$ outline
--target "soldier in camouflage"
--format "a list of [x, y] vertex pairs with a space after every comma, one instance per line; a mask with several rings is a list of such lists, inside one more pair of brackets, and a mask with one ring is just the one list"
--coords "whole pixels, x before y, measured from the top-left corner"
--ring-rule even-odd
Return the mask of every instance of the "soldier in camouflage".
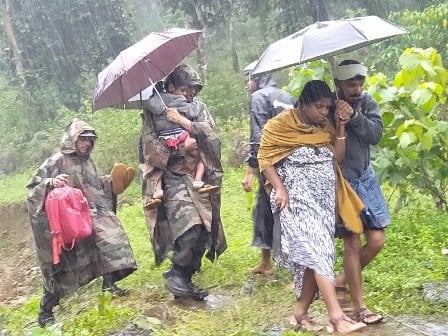
[[[109, 291], [118, 296], [128, 295], [128, 291], [118, 288], [115, 283], [136, 270], [136, 265], [132, 250], [126, 233], [113, 211], [116, 195], [112, 195], [112, 187], [110, 176], [100, 177], [90, 155], [96, 140], [96, 134], [94, 129], [82, 120], [74, 119], [67, 129], [62, 138], [60, 150], [45, 161], [38, 169], [28, 184], [28, 196], [27, 200], [29, 219], [31, 224], [36, 246], [36, 250], [43, 276], [43, 295], [41, 299], [38, 323], [43, 326], [54, 322], [53, 308], [58, 304], [60, 299], [99, 276], [103, 275], [103, 291]], [[81, 190], [89, 203], [93, 226], [93, 235], [77, 242], [72, 250], [62, 250], [60, 263], [52, 264], [52, 249], [50, 228], [44, 206], [47, 193], [54, 188], [61, 187], [67, 184]]]
[[[167, 148], [164, 142], [159, 139], [154, 124], [151, 109], [158, 105], [164, 106], [156, 94], [144, 105], [144, 122], [142, 134], [142, 143], [145, 169], [149, 171], [154, 168], [163, 170], [163, 202], [158, 208], [152, 209], [143, 208], [152, 240], [157, 265], [165, 259], [168, 252], [172, 251], [172, 266], [164, 275], [166, 282], [166, 288], [176, 297], [187, 297], [200, 300], [208, 295], [207, 291], [198, 287], [192, 283], [192, 275], [200, 270], [202, 257], [207, 249], [207, 257], [212, 261], [227, 249], [220, 217], [220, 208], [221, 196], [220, 189], [210, 194], [206, 193], [202, 194], [194, 192], [193, 185], [194, 169], [189, 165], [186, 151], [199, 149], [201, 156], [206, 168], [204, 182], [209, 184], [221, 186], [222, 180], [222, 168], [220, 158], [220, 141], [214, 130], [214, 124], [210, 117], [201, 110], [194, 110], [180, 114], [177, 109], [170, 108], [166, 109], [166, 118], [189, 132], [194, 141], [186, 141], [180, 145], [178, 150], [174, 151]], [[197, 105], [189, 103], [185, 100], [180, 108], [187, 109], [198, 109]], [[176, 71], [188, 71], [186, 67], [181, 65]], [[191, 121], [182, 115], [194, 115]]]

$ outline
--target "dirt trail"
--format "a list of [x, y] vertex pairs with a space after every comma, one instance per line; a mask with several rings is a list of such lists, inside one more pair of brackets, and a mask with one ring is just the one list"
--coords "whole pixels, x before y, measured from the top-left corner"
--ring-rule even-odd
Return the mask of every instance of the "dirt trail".
[[23, 302], [32, 296], [39, 290], [41, 273], [36, 259], [34, 242], [30, 226], [27, 221], [26, 204], [15, 204], [0, 207], [0, 270], [1, 274], [0, 279], [0, 305], [15, 305]]

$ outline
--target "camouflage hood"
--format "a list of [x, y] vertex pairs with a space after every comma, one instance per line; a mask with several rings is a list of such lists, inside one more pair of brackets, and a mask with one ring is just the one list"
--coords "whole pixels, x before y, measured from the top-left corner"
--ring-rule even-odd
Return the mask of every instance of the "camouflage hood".
[[75, 144], [80, 134], [85, 131], [91, 131], [96, 133], [94, 128], [87, 123], [79, 119], [75, 118], [69, 125], [63, 135], [60, 146], [61, 152], [64, 154], [71, 154], [76, 153], [76, 148]]

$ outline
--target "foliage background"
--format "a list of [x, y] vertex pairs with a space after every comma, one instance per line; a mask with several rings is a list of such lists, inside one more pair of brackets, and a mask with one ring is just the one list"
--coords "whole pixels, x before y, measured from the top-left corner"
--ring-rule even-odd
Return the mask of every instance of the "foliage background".
[[[225, 134], [224, 142], [232, 164], [241, 164], [242, 160], [236, 148], [241, 148], [242, 142], [233, 135], [246, 136], [247, 98], [241, 69], [259, 56], [269, 43], [318, 19], [375, 14], [404, 26], [411, 33], [357, 52], [353, 55], [375, 70], [381, 71], [390, 78], [399, 70], [397, 58], [406, 47], [435, 47], [445, 60], [447, 49], [446, 42], [448, 38], [447, 19], [448, 5], [446, 1], [386, 0], [365, 1], [357, 0], [311, 1], [273, 0], [179, 1], [135, 0], [113, 1], [100, 0], [95, 2], [58, 0], [50, 3], [43, 0], [2, 0], [2, 26], [6, 28], [5, 14], [9, 14], [25, 70], [19, 74], [12, 47], [4, 34], [0, 40], [0, 110], [0, 175], [36, 166], [58, 146], [61, 131], [73, 116], [79, 116], [88, 119], [101, 129], [100, 139], [110, 146], [101, 153], [97, 153], [101, 167], [108, 170], [113, 160], [136, 162], [135, 137], [139, 129], [138, 111], [124, 111], [104, 110], [93, 116], [89, 105], [96, 74], [124, 48], [154, 30], [162, 30], [173, 26], [198, 27], [204, 30], [204, 47], [186, 61], [201, 71], [205, 87], [199, 98], [207, 103], [222, 130], [234, 130]], [[123, 123], [115, 128], [108, 128], [108, 119], [122, 118]], [[106, 155], [110, 152], [118, 153], [112, 158]], [[5, 12], [5, 3], [9, 3], [9, 12]], [[287, 84], [286, 80], [280, 80], [280, 86]]]

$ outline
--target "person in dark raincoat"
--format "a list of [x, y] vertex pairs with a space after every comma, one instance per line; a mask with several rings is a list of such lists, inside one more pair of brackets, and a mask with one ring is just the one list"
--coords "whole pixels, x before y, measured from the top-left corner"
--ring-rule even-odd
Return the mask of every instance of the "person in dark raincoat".
[[[184, 99], [177, 109], [169, 108], [165, 111], [168, 120], [177, 124], [188, 132], [195, 141], [182, 143], [176, 151], [168, 148], [158, 136], [153, 118], [153, 110], [165, 109], [159, 97], [155, 94], [144, 105], [144, 122], [142, 134], [142, 142], [145, 167], [144, 175], [154, 169], [163, 170], [163, 201], [158, 208], [152, 209], [144, 208], [144, 210], [154, 249], [156, 264], [160, 264], [166, 257], [169, 251], [173, 252], [171, 258], [172, 266], [164, 275], [166, 282], [166, 288], [176, 297], [187, 297], [195, 299], [203, 299], [208, 295], [207, 291], [196, 286], [192, 281], [192, 275], [200, 270], [202, 257], [207, 249], [206, 256], [212, 261], [220, 255], [227, 248], [220, 217], [220, 189], [210, 193], [198, 193], [193, 190], [193, 179], [194, 169], [188, 159], [187, 151], [199, 149], [200, 154], [206, 168], [204, 182], [213, 185], [221, 186], [222, 180], [222, 168], [220, 158], [220, 141], [214, 131], [212, 122], [206, 114]], [[167, 106], [172, 95], [167, 93], [161, 93], [162, 98]], [[175, 71], [188, 71], [182, 64]]]
[[250, 65], [245, 68], [247, 81], [247, 88], [250, 94], [250, 152], [247, 161], [248, 167], [245, 175], [242, 181], [242, 187], [246, 192], [250, 192], [253, 178], [257, 175], [259, 186], [255, 206], [253, 212], [254, 231], [253, 246], [257, 247], [262, 249], [261, 260], [260, 264], [249, 270], [254, 273], [268, 274], [272, 272], [271, 252], [272, 246], [273, 222], [273, 217], [270, 208], [269, 197], [264, 187], [266, 180], [258, 171], [258, 162], [257, 157], [262, 130], [267, 121], [277, 115], [287, 107], [293, 108], [294, 102], [292, 97], [287, 93], [277, 88], [275, 80], [271, 74], [256, 76], [250, 76]]
[[[109, 177], [99, 177], [96, 167], [90, 156], [97, 137], [94, 129], [84, 121], [74, 119], [68, 127], [62, 138], [60, 150], [45, 161], [38, 169], [27, 185], [28, 191], [27, 203], [29, 218], [35, 241], [37, 254], [43, 276], [43, 295], [41, 299], [38, 323], [43, 326], [54, 322], [53, 308], [58, 304], [60, 299], [99, 276], [103, 275], [103, 291], [109, 291], [119, 296], [126, 295], [129, 291], [118, 288], [115, 283], [136, 270], [136, 265], [131, 247], [127, 235], [113, 210], [112, 184]], [[62, 250], [59, 264], [53, 264], [51, 236], [47, 215], [45, 211], [45, 200], [49, 190], [67, 185], [81, 190], [89, 205], [93, 226], [93, 235], [76, 242], [72, 250]]]

